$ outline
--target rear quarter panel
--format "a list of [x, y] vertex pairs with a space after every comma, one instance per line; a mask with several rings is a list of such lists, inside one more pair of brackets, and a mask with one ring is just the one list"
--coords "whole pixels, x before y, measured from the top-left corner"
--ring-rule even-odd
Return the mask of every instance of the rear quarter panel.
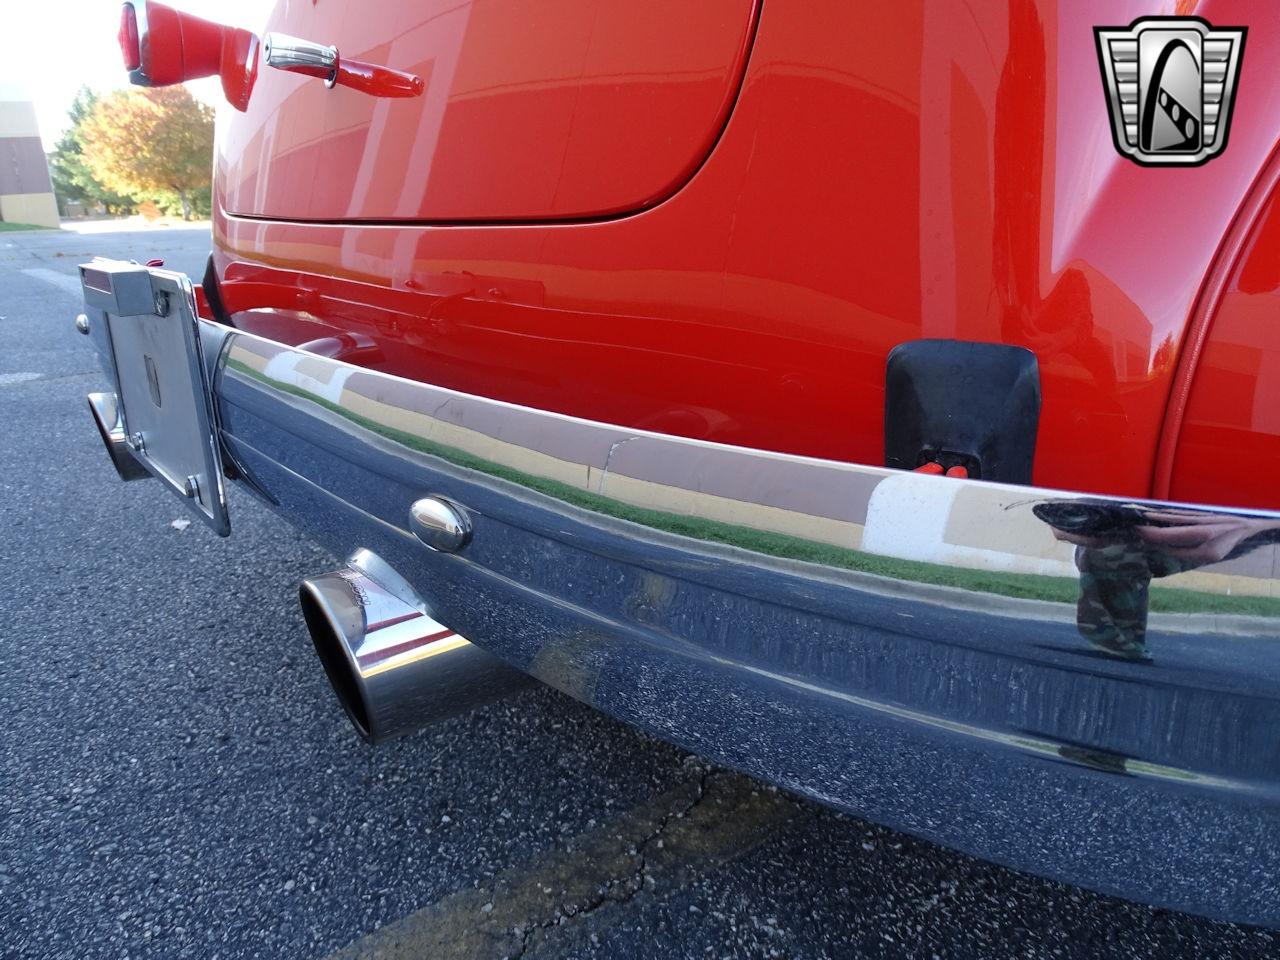
[[[987, 0], [964, 4], [765, 0], [737, 105], [711, 155], [682, 190], [644, 213], [556, 224], [374, 225], [303, 223], [215, 214], [216, 265], [239, 326], [296, 344], [337, 330], [364, 333], [379, 346], [352, 361], [463, 391], [598, 420], [753, 447], [866, 463], [882, 463], [883, 363], [893, 345], [919, 337], [951, 337], [1025, 345], [1039, 356], [1044, 400], [1034, 481], [1041, 485], [1136, 496], [1149, 493], [1159, 435], [1190, 312], [1236, 212], [1277, 141], [1280, 86], [1268, 81], [1280, 59], [1280, 35], [1249, 3], [1207, 2], [1195, 10], [1215, 24], [1251, 24], [1229, 147], [1222, 156], [1197, 169], [1136, 167], [1112, 147], [1092, 30], [1152, 12], [1147, 3]], [[216, 179], [221, 197], [238, 162], [234, 121], [222, 132]], [[1206, 499], [1234, 503], [1245, 495], [1229, 482], [1202, 488]]]

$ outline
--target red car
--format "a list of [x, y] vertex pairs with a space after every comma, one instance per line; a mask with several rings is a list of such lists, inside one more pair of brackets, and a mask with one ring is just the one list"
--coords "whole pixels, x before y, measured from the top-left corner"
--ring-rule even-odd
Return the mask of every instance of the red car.
[[81, 268], [88, 310], [78, 323], [101, 351], [111, 388], [89, 400], [120, 475], [158, 478], [221, 534], [229, 531], [225, 484], [235, 481], [348, 561], [301, 584], [301, 606], [325, 670], [359, 733], [377, 742], [535, 677], [653, 734], [816, 799], [1002, 863], [1160, 904], [1248, 922], [1280, 926], [1280, 167], [1280, 23], [1263, 4], [1166, 4], [1035, 0], [898, 3], [809, 0], [381, 0], [280, 4], [259, 34], [128, 0], [119, 39], [134, 82], [157, 85], [217, 74], [227, 95], [214, 170], [214, 251], [200, 283], [158, 268], [98, 260]]

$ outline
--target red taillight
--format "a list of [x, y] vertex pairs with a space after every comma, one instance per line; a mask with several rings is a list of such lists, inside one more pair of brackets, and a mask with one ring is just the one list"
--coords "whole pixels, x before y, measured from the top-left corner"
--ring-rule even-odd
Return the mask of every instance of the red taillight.
[[124, 4], [122, 8], [118, 39], [126, 70], [131, 71], [138, 69], [141, 64], [139, 36], [135, 10], [131, 4]]
[[86, 286], [96, 291], [108, 294], [112, 294], [113, 288], [111, 274], [105, 271], [98, 270], [88, 267], [81, 267], [82, 282]]
[[[228, 101], [241, 111], [247, 108], [248, 98], [257, 74], [258, 38], [249, 31], [225, 26], [184, 13], [152, 0], [128, 0], [122, 5], [118, 39], [123, 60], [131, 82], [146, 87], [161, 87], [210, 76], [220, 76]], [[146, 5], [141, 9], [143, 30], [139, 29], [139, 4]], [[144, 67], [141, 46], [145, 41], [147, 47]]]

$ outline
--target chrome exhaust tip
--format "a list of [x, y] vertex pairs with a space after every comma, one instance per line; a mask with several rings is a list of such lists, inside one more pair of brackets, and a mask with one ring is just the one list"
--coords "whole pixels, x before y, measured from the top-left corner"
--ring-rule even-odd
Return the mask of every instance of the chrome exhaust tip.
[[151, 475], [134, 455], [130, 447], [120, 414], [116, 393], [96, 392], [88, 394], [87, 400], [97, 428], [110, 459], [121, 480], [128, 481], [143, 479]]
[[335, 692], [356, 730], [368, 742], [375, 743], [409, 733], [437, 720], [460, 713], [531, 684], [531, 678], [474, 645], [433, 618], [413, 588], [383, 560], [368, 550], [359, 550], [340, 569], [303, 581], [298, 594], [312, 642]]

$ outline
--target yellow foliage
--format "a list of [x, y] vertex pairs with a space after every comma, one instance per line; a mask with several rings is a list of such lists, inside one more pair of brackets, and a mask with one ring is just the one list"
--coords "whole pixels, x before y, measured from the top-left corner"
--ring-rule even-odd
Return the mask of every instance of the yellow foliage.
[[96, 179], [110, 190], [133, 196], [170, 191], [177, 193], [187, 211], [189, 193], [209, 183], [212, 162], [213, 110], [195, 100], [183, 86], [159, 88], [137, 88], [116, 91], [98, 99], [83, 125], [82, 139], [83, 159]]

